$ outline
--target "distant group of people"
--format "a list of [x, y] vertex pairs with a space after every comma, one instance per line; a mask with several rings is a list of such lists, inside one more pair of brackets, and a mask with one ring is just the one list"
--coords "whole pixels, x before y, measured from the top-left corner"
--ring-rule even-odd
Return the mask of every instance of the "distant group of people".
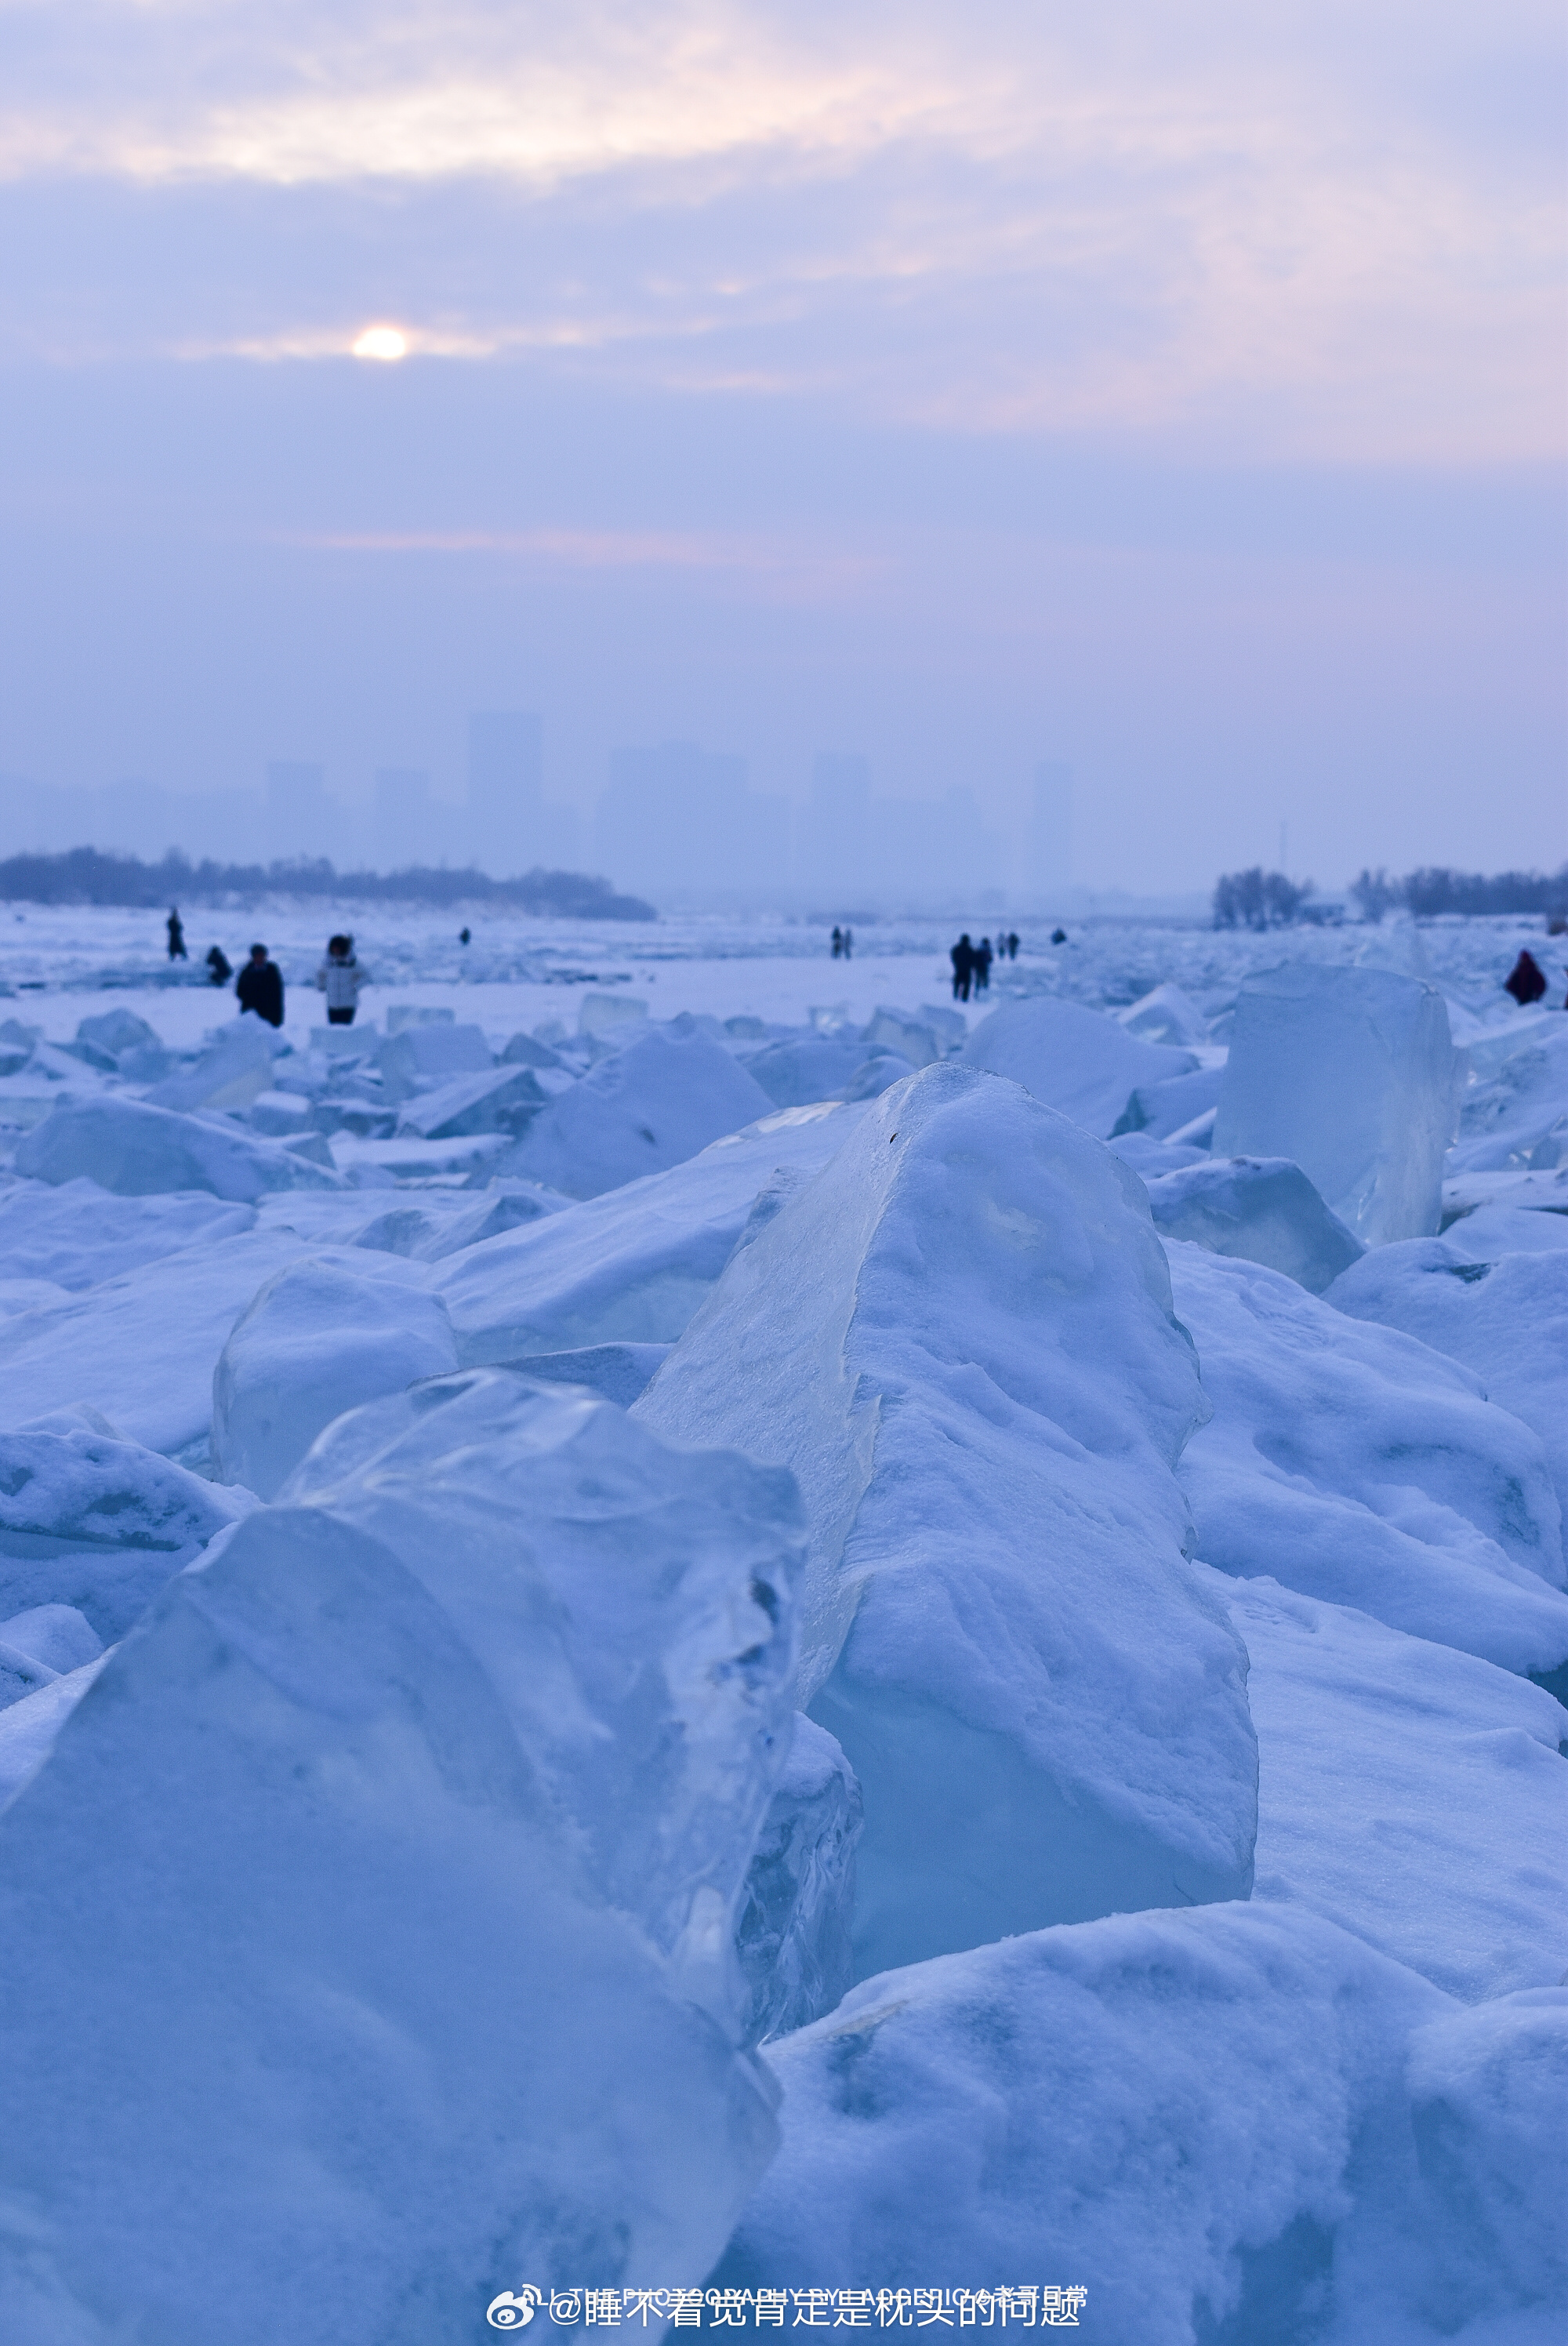
[[952, 998], [963, 1001], [988, 992], [993, 961], [998, 958], [1016, 959], [1020, 939], [1015, 932], [999, 936], [994, 951], [989, 937], [983, 937], [976, 947], [965, 932], [949, 953], [952, 967]]
[[841, 928], [835, 925], [831, 933], [830, 944], [832, 959], [852, 957], [853, 942], [852, 930], [847, 925]]
[[[316, 988], [325, 995], [328, 1022], [333, 1025], [353, 1024], [359, 993], [369, 974], [356, 958], [351, 934], [337, 933], [329, 938], [325, 955], [316, 973]], [[270, 959], [266, 944], [252, 944], [247, 963], [239, 970], [234, 988], [241, 1012], [251, 1011], [278, 1029], [284, 1022], [284, 987], [280, 970]], [[224, 986], [235, 973], [219, 945], [213, 944], [204, 959], [211, 984]], [[178, 909], [171, 908], [168, 922], [169, 959], [188, 959]]]

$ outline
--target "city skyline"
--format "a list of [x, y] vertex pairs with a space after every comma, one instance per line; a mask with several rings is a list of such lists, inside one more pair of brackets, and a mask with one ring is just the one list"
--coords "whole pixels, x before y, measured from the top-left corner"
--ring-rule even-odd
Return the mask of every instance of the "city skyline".
[[586, 809], [546, 795], [544, 721], [538, 710], [482, 710], [467, 717], [463, 788], [437, 796], [426, 768], [377, 767], [367, 796], [335, 793], [323, 763], [301, 758], [269, 760], [258, 791], [177, 794], [137, 781], [71, 790], [10, 789], [0, 821], [0, 852], [53, 852], [85, 843], [156, 857], [171, 849], [192, 859], [326, 857], [344, 870], [473, 865], [497, 879], [536, 867], [597, 870], [621, 886], [693, 903], [771, 891], [783, 904], [820, 894], [843, 905], [934, 900], [957, 892], [1042, 898], [1071, 889], [1071, 862], [1060, 841], [1041, 847], [1042, 776], [1071, 802], [1071, 769], [1054, 763], [1036, 770], [1032, 811], [1016, 839], [987, 826], [974, 791], [960, 784], [928, 801], [879, 787], [869, 759], [856, 752], [818, 751], [805, 796], [754, 789], [748, 758], [688, 740], [619, 746], [608, 753], [604, 786]]

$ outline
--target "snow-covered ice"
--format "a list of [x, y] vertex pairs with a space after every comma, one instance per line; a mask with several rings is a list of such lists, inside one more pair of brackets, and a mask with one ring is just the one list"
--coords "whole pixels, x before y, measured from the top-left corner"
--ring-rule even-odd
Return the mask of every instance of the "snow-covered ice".
[[513, 1066], [455, 1078], [438, 1086], [437, 1090], [407, 1102], [399, 1117], [399, 1129], [429, 1139], [454, 1138], [474, 1134], [523, 1129], [546, 1096], [530, 1069]]
[[1013, 1078], [1036, 1097], [1102, 1138], [1115, 1130], [1135, 1089], [1194, 1073], [1199, 1065], [1192, 1051], [1139, 1039], [1116, 1022], [1072, 1002], [1033, 1000], [1004, 1005], [991, 1012], [972, 1033], [962, 1053], [967, 1062]]
[[205, 1191], [179, 1191], [127, 1198], [117, 1197], [83, 1175], [56, 1187], [25, 1181], [0, 1188], [0, 1255], [11, 1274], [46, 1280], [67, 1291], [78, 1291], [198, 1243], [237, 1236], [255, 1227], [255, 1209], [245, 1204], [222, 1202]]
[[[946, 928], [864, 923], [849, 963], [799, 924], [708, 919], [614, 928], [356, 908], [368, 983], [352, 1028], [329, 1027], [312, 981], [330, 907], [246, 912], [286, 977], [284, 1026], [236, 1017], [142, 913], [11, 907], [0, 941], [0, 2035], [22, 2122], [0, 2132], [0, 2300], [6, 2346], [205, 2345], [217, 2320], [326, 2346], [473, 2338], [498, 2290], [765, 2286], [876, 2290], [1083, 2285], [1080, 2334], [1135, 2346], [1554, 2346], [1568, 2331], [1563, 2107], [1568, 2076], [1568, 1623], [1562, 1523], [1568, 1456], [1568, 1018], [1512, 1005], [1500, 982], [1527, 943], [1561, 998], [1563, 952], [1532, 923], [1461, 921], [1269, 934], [1095, 922], [994, 964], [989, 997], [949, 1006]], [[976, 2327], [1021, 2310], [970, 2299]]]
[[[1452, 2099], [1450, 2157], [1428, 2176], [1417, 2153], [1407, 2061], [1418, 2034], [1468, 2016], [1432, 1984], [1318, 1916], [1257, 1902], [1118, 1917], [1019, 1937], [862, 1983], [832, 2014], [766, 2050], [783, 2091], [783, 2147], [756, 2193], [716, 2278], [754, 2287], [781, 2279], [839, 2289], [871, 2275], [881, 2287], [978, 2289], [1008, 2274], [1088, 2286], [1082, 2331], [1135, 2346], [1191, 2346], [1196, 2336], [1267, 2346], [1326, 2335], [1349, 2346], [1439, 2333], [1414, 2328], [1447, 2245], [1464, 2283], [1492, 2287], [1494, 2315], [1529, 2308], [1557, 2255], [1544, 2209], [1568, 2171], [1562, 2129], [1528, 2128], [1543, 2166], [1521, 2179], [1534, 2207], [1516, 2267], [1500, 2271], [1473, 2218], [1456, 2239], [1473, 2170], [1496, 2169], [1508, 2089]], [[1568, 1992], [1540, 2033], [1559, 2058]], [[1544, 2328], [1496, 2333], [1546, 2346]], [[1454, 2040], [1435, 2036], [1436, 2061]]]
[[878, 1101], [843, 1148], [737, 1255], [633, 1413], [673, 1439], [734, 1445], [792, 1469], [802, 1486], [810, 1530], [799, 1699], [839, 1739], [861, 1783], [865, 1807], [854, 1932], [858, 1974], [1111, 1909], [1244, 1895], [1250, 1881], [1256, 1769], [1240, 1643], [1183, 1561], [1186, 1514], [1170, 1469], [1206, 1410], [1189, 1341], [1172, 1317], [1167, 1273], [1141, 1188], [1104, 1149], [1012, 1082], [967, 1066], [944, 1065], [906, 1080]]
[[1456, 1239], [1430, 1239], [1381, 1249], [1345, 1272], [1329, 1291], [1328, 1301], [1354, 1318], [1399, 1329], [1475, 1372], [1490, 1398], [1535, 1430], [1544, 1446], [1563, 1514], [1568, 1522], [1568, 1253], [1558, 1248], [1477, 1257], [1475, 1233], [1461, 1223]]
[[787, 1751], [797, 1508], [786, 1476], [669, 1451], [604, 1404], [547, 1396], [491, 1371], [350, 1415], [319, 1448], [280, 1506], [253, 1515], [213, 1563], [175, 1580], [75, 1708], [46, 1763], [7, 1810], [0, 1934], [6, 1984], [0, 2045], [48, 2120], [0, 2140], [0, 2291], [21, 2337], [120, 2338], [127, 2304], [163, 2346], [209, 2339], [214, 2305], [262, 2307], [272, 2336], [447, 2341], [473, 2336], [492, 2295], [521, 2277], [648, 2285], [712, 2262], [775, 2140], [766, 2080], [737, 2048], [743, 1987], [730, 1936], [747, 1859]]
[[229, 1200], [251, 1202], [269, 1190], [331, 1187], [335, 1177], [270, 1139], [246, 1134], [222, 1124], [126, 1097], [63, 1101], [17, 1147], [14, 1161], [16, 1173], [58, 1185], [85, 1176], [107, 1189], [127, 1197], [199, 1189]]
[[245, 1107], [270, 1087], [278, 1040], [274, 1030], [253, 1012], [246, 1012], [214, 1034], [206, 1048], [193, 1064], [156, 1082], [145, 1096], [152, 1106], [184, 1110]]
[[780, 1168], [815, 1169], [837, 1152], [860, 1110], [842, 1106], [773, 1112], [682, 1164], [449, 1260], [436, 1283], [448, 1306], [463, 1363], [519, 1361], [531, 1354], [613, 1342], [668, 1343], [677, 1341], [724, 1269], [759, 1196]]
[[1221, 1592], [1249, 1655], [1248, 1698], [1259, 1742], [1259, 1811], [1254, 1900], [1291, 1902], [1325, 1915], [1467, 2003], [1557, 1982], [1568, 1969], [1568, 1770], [1559, 1748], [1568, 1737], [1568, 1713], [1549, 1693], [1487, 1662], [1390, 1630], [1363, 1613], [1302, 1597], [1266, 1577], [1234, 1581]]
[[1145, 1176], [1153, 1218], [1163, 1235], [1201, 1244], [1216, 1252], [1257, 1261], [1285, 1273], [1317, 1295], [1366, 1252], [1361, 1241], [1330, 1211], [1299, 1167], [1285, 1158], [1212, 1158], [1176, 1170]]
[[1568, 1659], [1568, 1611], [1560, 1512], [1544, 1451], [1528, 1426], [1485, 1399], [1479, 1380], [1453, 1362], [1389, 1329], [1349, 1322], [1282, 1274], [1181, 1241], [1167, 1242], [1176, 1311], [1195, 1339], [1214, 1415], [1189, 1443], [1176, 1471], [1195, 1517], [1196, 1555], [1229, 1574], [1271, 1576], [1304, 1594], [1354, 1607], [1413, 1636], [1476, 1654], [1512, 1670], [1551, 1673]]
[[206, 1239], [109, 1279], [77, 1295], [0, 1321], [0, 1425], [19, 1425], [42, 1413], [86, 1401], [118, 1430], [154, 1451], [207, 1461], [210, 1431], [213, 1372], [235, 1322], [268, 1277], [309, 1250], [289, 1230], [256, 1228], [241, 1235]]
[[767, 1114], [774, 1104], [732, 1054], [688, 1021], [640, 1034], [535, 1115], [506, 1162], [506, 1168], [585, 1199], [689, 1159], [711, 1142]]
[[869, 1056], [861, 1040], [812, 1035], [797, 1039], [780, 1039], [742, 1054], [747, 1071], [775, 1105], [781, 1107], [801, 1106], [832, 1096], [851, 1080]]
[[68, 1606], [80, 1613], [94, 1635], [107, 1644], [125, 1634], [174, 1573], [195, 1559], [219, 1533], [255, 1505], [249, 1495], [219, 1487], [130, 1442], [80, 1429], [0, 1433], [0, 1621], [46, 1606]]

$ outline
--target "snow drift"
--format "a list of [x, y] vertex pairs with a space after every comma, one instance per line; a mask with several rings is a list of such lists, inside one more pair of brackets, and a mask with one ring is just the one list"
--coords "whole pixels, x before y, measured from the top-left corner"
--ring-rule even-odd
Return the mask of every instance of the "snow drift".
[[1102, 1138], [1109, 1136], [1123, 1115], [1135, 1090], [1196, 1071], [1199, 1064], [1192, 1052], [1139, 1039], [1115, 1020], [1074, 1003], [1052, 999], [1037, 999], [1003, 1005], [983, 1020], [970, 1036], [961, 1056], [967, 1064], [996, 1072], [1018, 1082], [1036, 1098]]
[[1174, 1240], [1168, 1247], [1176, 1308], [1196, 1340], [1214, 1416], [1190, 1443], [1176, 1471], [1196, 1518], [1198, 1556], [1231, 1575], [1267, 1575], [1308, 1596], [1355, 1607], [1401, 1631], [1472, 1653], [1515, 1671], [1553, 1670], [1568, 1656], [1568, 1611], [1558, 1505], [1541, 1444], [1525, 1425], [1485, 1400], [1478, 1381], [1452, 1362], [1388, 1329], [1359, 1329], [1278, 1272]]
[[1478, 1260], [1475, 1237], [1461, 1234], [1452, 1241], [1432, 1238], [1385, 1249], [1343, 1273], [1329, 1291], [1327, 1300], [1352, 1318], [1400, 1329], [1473, 1372], [1493, 1401], [1534, 1429], [1544, 1446], [1564, 1516], [1568, 1520], [1568, 1251], [1492, 1252], [1490, 1260]]

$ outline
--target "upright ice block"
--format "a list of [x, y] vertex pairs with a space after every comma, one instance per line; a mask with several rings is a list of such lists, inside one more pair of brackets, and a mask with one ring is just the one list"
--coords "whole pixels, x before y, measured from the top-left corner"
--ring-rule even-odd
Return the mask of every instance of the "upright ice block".
[[1437, 1232], [1440, 1224], [1442, 1159], [1454, 1130], [1456, 1065], [1444, 1000], [1434, 987], [1393, 971], [1294, 964], [1257, 974], [1240, 988], [1213, 1141], [1214, 1157], [1282, 1156], [1299, 1165], [1335, 1214], [1368, 1246]]

